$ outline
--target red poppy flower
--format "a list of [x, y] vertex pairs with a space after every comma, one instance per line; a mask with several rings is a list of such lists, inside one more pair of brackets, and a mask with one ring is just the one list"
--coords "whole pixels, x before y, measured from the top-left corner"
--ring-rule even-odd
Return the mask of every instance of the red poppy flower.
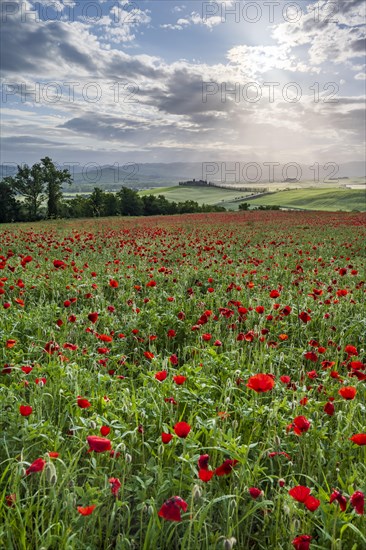
[[58, 260], [56, 258], [53, 262], [54, 267], [57, 269], [61, 268], [65, 268], [66, 266], [65, 262], [61, 261], [63, 260]]
[[168, 372], [165, 370], [161, 371], [160, 371], [156, 373], [155, 374], [155, 379], [156, 379], [161, 382], [162, 381], [163, 381], [167, 378]]
[[263, 491], [258, 488], [254, 487], [250, 487], [249, 490], [250, 496], [254, 499], [256, 499], [263, 494]]
[[252, 342], [253, 341], [255, 336], [254, 331], [251, 330], [247, 332], [244, 336], [244, 340], [248, 342]]
[[102, 427], [101, 425], [100, 432], [102, 436], [107, 436], [110, 432], [111, 431], [110, 427], [106, 426], [103, 425]]
[[201, 455], [198, 460], [198, 465], [199, 469], [203, 469], [207, 470], [208, 468], [208, 463], [210, 458], [208, 454], [203, 454], [205, 455]]
[[291, 381], [291, 380], [290, 376], [286, 375], [282, 375], [280, 378], [280, 381], [285, 384], [289, 384]]
[[349, 364], [350, 368], [354, 370], [363, 370], [365, 369], [365, 365], [360, 361], [351, 361]]
[[153, 353], [149, 351], [145, 351], [144, 354], [145, 358], [149, 360], [152, 360], [154, 358], [154, 354]]
[[321, 502], [320, 500], [311, 495], [305, 500], [304, 504], [305, 506], [308, 510], [313, 512], [320, 506]]
[[293, 427], [294, 431], [297, 435], [301, 435], [303, 433], [307, 432], [310, 427], [310, 423], [306, 418], [305, 416], [299, 416], [294, 419], [293, 423]]
[[280, 296], [280, 292], [279, 292], [276, 290], [272, 290], [270, 293], [270, 298], [276, 298]]
[[312, 320], [311, 319], [311, 318], [307, 312], [301, 312], [299, 315], [300, 320], [304, 323], [306, 324], [307, 323]]
[[54, 452], [50, 451], [52, 452], [48, 452], [48, 456], [51, 458], [57, 458], [59, 457], [59, 453], [58, 452]]
[[199, 479], [204, 482], [206, 483], [210, 481], [212, 478], [215, 472], [207, 469], [199, 469], [198, 474]]
[[111, 487], [111, 491], [114, 496], [117, 496], [120, 488], [121, 487], [121, 483], [119, 479], [117, 478], [109, 478], [109, 482]]
[[112, 342], [113, 341], [113, 337], [109, 335], [103, 334], [99, 334], [101, 335], [97, 335], [97, 338], [103, 342], [108, 343]]
[[178, 359], [177, 355], [173, 354], [172, 354], [169, 359], [169, 362], [173, 365], [178, 365]]
[[30, 374], [28, 373], [32, 372], [33, 369], [34, 368], [27, 365], [23, 366], [25, 367], [21, 367], [22, 371], [26, 374]]
[[366, 445], [366, 434], [362, 433], [360, 433], [352, 436], [350, 439], [352, 441], [356, 444], [360, 446]]
[[357, 491], [351, 495], [350, 500], [352, 506], [355, 510], [357, 514], [363, 515], [364, 513], [364, 508], [365, 500], [364, 493], [360, 492], [361, 491]]
[[309, 550], [312, 537], [308, 535], [300, 535], [294, 538], [291, 544], [294, 546], [295, 550]]
[[77, 508], [78, 512], [82, 515], [85, 516], [89, 515], [93, 512], [96, 507], [96, 505], [91, 505], [89, 506], [84, 507], [78, 506]]
[[333, 416], [335, 411], [335, 407], [333, 403], [331, 402], [327, 402], [324, 407], [324, 412], [330, 416]]
[[49, 342], [45, 344], [44, 349], [45, 352], [51, 354], [51, 355], [56, 352], [59, 351], [60, 347], [59, 346], [56, 342], [52, 341], [49, 341]]
[[164, 401], [167, 403], [174, 404], [172, 405], [177, 405], [177, 404], [176, 400], [172, 397], [167, 397], [169, 398], [164, 398]]
[[330, 497], [330, 503], [332, 503], [335, 499], [339, 503], [341, 511], [343, 512], [346, 510], [347, 506], [347, 501], [340, 491], [336, 490], [334, 490]]
[[191, 426], [187, 423], [183, 421], [176, 423], [174, 427], [174, 430], [177, 436], [181, 438], [186, 438], [188, 435], [191, 429]]
[[282, 452], [271, 452], [268, 454], [269, 458], [273, 458], [275, 456], [280, 455], [284, 456], [289, 460], [291, 460], [290, 454], [289, 456], [286, 452], [280, 451]]
[[16, 494], [14, 493], [8, 495], [6, 495], [5, 498], [6, 505], [9, 507], [14, 507], [14, 506], [16, 502]]
[[210, 341], [212, 337], [212, 335], [208, 333], [206, 333], [202, 335], [202, 340], [208, 342], [206, 341]]
[[316, 362], [318, 359], [318, 357], [315, 352], [311, 351], [304, 353], [304, 358], [313, 362]]
[[158, 515], [166, 520], [171, 521], [181, 521], [181, 510], [186, 513], [188, 505], [180, 496], [175, 496], [164, 502], [159, 511]]
[[162, 442], [163, 444], [167, 444], [173, 439], [173, 435], [168, 433], [162, 432], [161, 436]]
[[79, 407], [84, 409], [87, 408], [91, 407], [91, 403], [86, 399], [82, 398], [79, 396], [77, 399], [77, 403]]
[[326, 361], [322, 361], [321, 363], [323, 370], [331, 368], [335, 365], [335, 363], [334, 361], [330, 361], [324, 360]]
[[19, 408], [19, 411], [22, 416], [25, 417], [29, 416], [32, 412], [33, 410], [31, 406], [23, 405], [22, 404]]
[[183, 385], [184, 383], [187, 379], [188, 378], [182, 375], [175, 375], [177, 376], [173, 376], [173, 378], [174, 382], [178, 385]]
[[222, 476], [230, 474], [235, 465], [239, 462], [235, 459], [226, 459], [221, 466], [217, 467], [215, 471], [215, 475], [220, 476]]
[[26, 470], [26, 474], [27, 476], [33, 473], [39, 472], [43, 470], [46, 464], [46, 461], [42, 458], [37, 458]]
[[6, 342], [6, 348], [8, 348], [9, 349], [14, 347], [17, 341], [14, 339], [8, 339]]
[[347, 400], [353, 400], [357, 392], [356, 388], [352, 386], [343, 386], [338, 392], [340, 396]]
[[111, 441], [108, 439], [97, 436], [87, 436], [87, 441], [89, 445], [89, 451], [101, 452], [110, 451], [111, 449]]
[[110, 279], [109, 284], [110, 287], [114, 288], [118, 288], [119, 285], [118, 281], [114, 280], [115, 279]]
[[289, 490], [289, 492], [290, 496], [299, 502], [304, 503], [309, 496], [311, 491], [308, 487], [303, 486], [299, 485], [300, 486], [296, 486]]
[[76, 351], [78, 349], [78, 345], [66, 342], [66, 343], [63, 344], [63, 349], [67, 349], [72, 351]]
[[348, 355], [349, 356], [358, 356], [358, 352], [356, 347], [351, 345], [347, 345], [344, 350]]
[[262, 306], [257, 306], [255, 309], [258, 314], [260, 314], [264, 313], [264, 307]]
[[251, 389], [258, 393], [262, 393], [270, 391], [275, 386], [275, 382], [272, 376], [267, 374], [258, 374], [249, 378], [248, 382], [246, 386]]

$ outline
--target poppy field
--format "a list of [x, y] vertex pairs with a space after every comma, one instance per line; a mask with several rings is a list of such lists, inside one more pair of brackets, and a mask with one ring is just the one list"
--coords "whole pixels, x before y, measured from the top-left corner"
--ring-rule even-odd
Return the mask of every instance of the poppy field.
[[360, 213], [278, 212], [241, 212], [143, 218], [111, 218], [1, 226], [0, 233], [0, 422], [0, 547], [9, 550], [57, 549], [226, 550], [361, 550], [366, 548], [364, 497], [366, 490], [365, 234], [366, 218]]

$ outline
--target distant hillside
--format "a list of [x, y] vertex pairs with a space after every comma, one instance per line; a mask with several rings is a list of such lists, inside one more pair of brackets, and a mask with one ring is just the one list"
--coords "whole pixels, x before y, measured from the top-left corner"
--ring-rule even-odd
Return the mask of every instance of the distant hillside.
[[[255, 185], [255, 183], [267, 183], [269, 176], [269, 167], [262, 164], [256, 166], [243, 163], [237, 163], [236, 167], [234, 162], [188, 163], [177, 162], [179, 163], [135, 163], [108, 165], [97, 167], [90, 163], [83, 168], [82, 166], [69, 168], [66, 163], [61, 167], [70, 169], [74, 180], [74, 185], [68, 188], [68, 192], [86, 192], [91, 190], [96, 186], [111, 190], [120, 188], [122, 185], [133, 188], [146, 188], [171, 186], [182, 181], [194, 179], [206, 179], [216, 183]], [[364, 162], [350, 162], [340, 166], [338, 172], [333, 172], [333, 165], [319, 168], [319, 182], [314, 169], [301, 165], [298, 173], [294, 166], [288, 166], [286, 170], [281, 166], [274, 167], [273, 173], [274, 181], [280, 182], [288, 178], [296, 180], [299, 172], [301, 176], [301, 181], [312, 180], [314, 184], [321, 183], [325, 180], [330, 183], [332, 177], [345, 177], [352, 178], [365, 176], [366, 167]], [[0, 169], [0, 178], [14, 175], [17, 169], [14, 164], [1, 164]], [[346, 183], [347, 179], [341, 182]]]
[[[248, 201], [252, 207], [261, 205], [266, 206], [276, 205], [282, 207], [308, 210], [335, 211], [341, 210], [346, 211], [351, 211], [356, 210], [366, 212], [366, 190], [356, 190], [333, 188], [335, 189], [303, 189], [287, 191], [281, 191], [265, 196], [253, 199]], [[227, 208], [230, 206], [224, 203], [222, 205]]]
[[248, 202], [251, 208], [259, 206], [279, 206], [283, 208], [290, 208], [306, 210], [339, 211], [337, 210], [350, 211], [355, 210], [366, 211], [366, 189], [357, 190], [340, 188], [317, 189], [313, 187], [291, 190], [278, 190], [274, 187], [273, 192], [253, 195], [235, 190], [210, 187], [191, 187], [175, 186], [166, 188], [162, 187], [151, 190], [141, 191], [139, 195], [151, 194], [162, 195], [170, 201], [181, 202], [192, 200], [200, 204], [217, 205], [222, 206], [229, 210], [238, 210], [240, 202]]

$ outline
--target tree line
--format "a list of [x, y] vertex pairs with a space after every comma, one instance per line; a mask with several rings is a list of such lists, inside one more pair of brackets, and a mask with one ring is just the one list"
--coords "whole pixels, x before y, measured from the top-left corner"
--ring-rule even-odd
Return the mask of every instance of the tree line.
[[91, 217], [108, 216], [143, 216], [205, 212], [225, 211], [224, 207], [208, 205], [200, 205], [193, 201], [187, 201], [180, 203], [169, 201], [162, 195], [149, 195], [139, 196], [135, 190], [123, 187], [116, 193], [106, 192], [96, 186], [90, 195], [77, 195], [73, 198], [66, 199], [63, 194], [63, 185], [72, 183], [71, 173], [67, 170], [59, 170], [49, 157], [44, 157], [41, 162], [31, 166], [18, 166], [17, 175], [5, 177], [0, 183], [0, 223], [6, 223], [16, 221], [33, 221], [43, 219]]

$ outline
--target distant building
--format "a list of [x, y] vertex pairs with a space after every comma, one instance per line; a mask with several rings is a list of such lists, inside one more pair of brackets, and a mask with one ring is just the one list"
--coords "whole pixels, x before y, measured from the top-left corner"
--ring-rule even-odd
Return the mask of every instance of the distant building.
[[285, 178], [287, 179], [283, 180], [283, 183], [298, 183], [299, 181], [299, 179], [295, 178]]

